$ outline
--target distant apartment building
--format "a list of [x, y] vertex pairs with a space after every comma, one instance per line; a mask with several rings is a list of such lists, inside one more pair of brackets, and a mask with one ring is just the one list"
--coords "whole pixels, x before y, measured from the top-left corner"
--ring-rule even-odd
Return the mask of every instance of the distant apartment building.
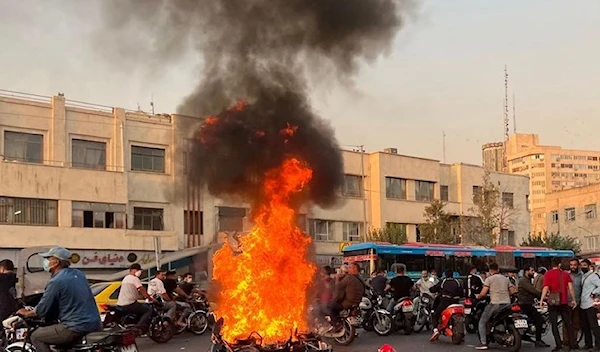
[[[576, 187], [586, 186], [591, 184], [600, 183], [600, 151], [589, 151], [564, 149], [559, 146], [552, 146], [540, 145], [538, 134], [519, 134], [510, 135], [506, 148], [509, 173], [530, 176], [530, 185], [531, 233], [542, 234], [547, 230], [546, 196], [550, 193]], [[494, 170], [499, 161], [489, 157], [483, 157], [484, 168]], [[491, 144], [485, 144], [483, 150], [484, 156], [490, 151], [485, 147]], [[505, 154], [501, 154], [498, 158], [503, 158]]]
[[600, 219], [597, 213], [600, 202], [600, 184], [574, 188], [550, 193], [546, 195], [547, 230], [549, 234], [560, 234], [573, 237], [579, 240], [583, 252], [596, 252], [600, 251]]
[[504, 143], [500, 142], [493, 143], [488, 143], [483, 145], [482, 150], [482, 157], [483, 165], [486, 170], [498, 172], [506, 172], [504, 164]]
[[[62, 96], [47, 97], [0, 92], [0, 257], [14, 259], [21, 248], [33, 246], [60, 245], [71, 249], [74, 254], [74, 266], [95, 273], [109, 273], [125, 268], [134, 261], [151, 266], [155, 261], [155, 250], [162, 252], [162, 260], [178, 266], [205, 266], [210, 273], [209, 252], [190, 258], [204, 246], [223, 241], [228, 236], [250, 230], [252, 226], [248, 205], [214, 197], [189, 183], [186, 176], [190, 163], [188, 150], [189, 134], [203, 120], [174, 114], [160, 115], [71, 101]], [[339, 192], [339, 202], [334, 208], [303, 207], [298, 214], [298, 225], [313, 237], [318, 263], [341, 263], [341, 251], [348, 243], [360, 241], [366, 230], [396, 224], [405, 230], [409, 241], [420, 241], [419, 225], [424, 222], [423, 211], [434, 198], [447, 202], [446, 211], [461, 216], [469, 216], [474, 193], [480, 187], [485, 170], [481, 167], [465, 164], [445, 165], [436, 160], [399, 155], [393, 148], [384, 152], [362, 153], [343, 150], [345, 181]], [[527, 207], [530, 180], [525, 176], [491, 172], [490, 178], [503, 192], [502, 198], [515, 210], [510, 226], [501, 232], [501, 244], [518, 244], [529, 232], [529, 215]]]

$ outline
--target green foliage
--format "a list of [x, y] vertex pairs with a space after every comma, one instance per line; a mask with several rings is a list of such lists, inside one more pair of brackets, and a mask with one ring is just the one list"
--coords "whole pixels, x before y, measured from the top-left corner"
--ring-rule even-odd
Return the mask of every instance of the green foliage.
[[577, 239], [573, 237], [569, 236], [563, 236], [559, 234], [552, 234], [548, 236], [540, 234], [538, 235], [533, 235], [526, 239], [520, 244], [521, 246], [540, 247], [545, 247], [558, 250], [572, 250], [576, 254], [581, 251], [581, 246]]
[[436, 199], [431, 202], [431, 204], [426, 207], [424, 211], [424, 215], [426, 222], [420, 225], [421, 240], [425, 243], [448, 244], [452, 244], [456, 243], [455, 236], [452, 235], [452, 216], [444, 211], [445, 203]]
[[406, 229], [404, 226], [395, 224], [389, 224], [384, 228], [374, 229], [370, 230], [367, 236], [366, 240], [369, 242], [388, 242], [394, 244], [403, 244], [407, 243], [407, 238]]

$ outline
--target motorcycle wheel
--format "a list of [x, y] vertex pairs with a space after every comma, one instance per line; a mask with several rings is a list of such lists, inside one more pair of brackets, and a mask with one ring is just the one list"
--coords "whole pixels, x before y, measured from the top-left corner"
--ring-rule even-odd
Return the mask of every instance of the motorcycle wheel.
[[372, 323], [373, 329], [377, 335], [382, 336], [386, 336], [390, 335], [393, 330], [393, 323], [391, 317], [391, 315], [387, 314], [379, 314], [379, 318], [381, 321], [381, 323], [379, 322], [377, 313], [372, 316]]
[[413, 329], [413, 326], [412, 319], [408, 319], [407, 317], [404, 317], [404, 334], [406, 335], [410, 335]]
[[465, 326], [463, 322], [456, 322], [456, 320], [455, 320], [453, 325], [452, 332], [452, 343], [455, 345], [460, 345], [465, 339]]
[[31, 345], [30, 344], [26, 344], [25, 348], [23, 348], [20, 346], [16, 346], [6, 347], [4, 350], [3, 348], [3, 352], [35, 352], [35, 348]]
[[356, 335], [354, 326], [346, 319], [343, 319], [343, 323], [344, 335], [340, 337], [335, 337], [334, 340], [337, 344], [342, 346], [346, 346], [350, 345], [353, 341]]
[[374, 314], [375, 313], [370, 313], [372, 314], [366, 315], [363, 317], [363, 321], [362, 328], [366, 331], [371, 332], [369, 331], [373, 331], [372, 321], [372, 317]]
[[478, 329], [477, 324], [474, 319], [470, 316], [467, 316], [465, 319], [465, 328], [468, 333], [472, 334], [476, 333]]
[[160, 316], [153, 319], [150, 326], [150, 330], [148, 335], [154, 342], [162, 344], [162, 343], [166, 343], [171, 340], [174, 335], [174, 328], [170, 318]]
[[188, 325], [191, 331], [196, 335], [201, 335], [207, 330], [208, 326], [208, 319], [204, 311], [197, 311], [192, 313], [188, 319]]
[[513, 345], [511, 346], [507, 346], [509, 352], [516, 352], [520, 350], [522, 341], [522, 337], [520, 333], [515, 327], [514, 325], [510, 325], [508, 331], [508, 332], [513, 338]]
[[413, 330], [418, 333], [422, 331], [425, 327], [427, 324], [427, 316], [425, 312], [424, 311], [420, 311], [413, 326]]

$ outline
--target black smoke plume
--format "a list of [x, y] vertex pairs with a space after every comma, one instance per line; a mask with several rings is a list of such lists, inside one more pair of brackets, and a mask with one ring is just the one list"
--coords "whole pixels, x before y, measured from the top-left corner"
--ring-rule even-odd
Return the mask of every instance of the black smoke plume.
[[[308, 96], [309, 78], [326, 79], [346, 83], [351, 82], [361, 63], [372, 61], [388, 50], [402, 23], [402, 12], [410, 7], [407, 1], [379, 0], [121, 0], [104, 2], [105, 25], [103, 36], [127, 45], [111, 52], [136, 58], [140, 64], [163, 66], [178, 60], [192, 51], [198, 54], [202, 73], [189, 79], [199, 82], [193, 92], [184, 99], [178, 109], [179, 113], [198, 117], [216, 116], [197, 130], [191, 150], [191, 180], [208, 186], [214, 195], [231, 194], [253, 197], [262, 184], [265, 171], [280, 164], [286, 157], [295, 156], [307, 162], [314, 171], [310, 189], [310, 200], [322, 205], [332, 204], [336, 190], [343, 182], [343, 164], [339, 146], [330, 125], [312, 111]], [[280, 132], [288, 126], [298, 128], [291, 137]], [[232, 108], [240, 99], [248, 104], [242, 109]]]

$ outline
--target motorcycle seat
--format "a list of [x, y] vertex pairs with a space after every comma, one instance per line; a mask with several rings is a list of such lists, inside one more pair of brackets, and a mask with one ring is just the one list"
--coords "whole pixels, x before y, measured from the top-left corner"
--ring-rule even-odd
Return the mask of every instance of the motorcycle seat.
[[500, 314], [505, 313], [503, 312], [510, 311], [511, 309], [511, 305], [509, 304], [505, 306], [493, 313], [490, 319], [490, 321]]
[[447, 307], [448, 308], [464, 308], [464, 305], [460, 304], [452, 304]]
[[100, 342], [104, 340], [108, 337], [114, 334], [114, 331], [110, 330], [106, 331], [93, 332], [85, 336], [85, 339], [88, 344], [92, 344]]

